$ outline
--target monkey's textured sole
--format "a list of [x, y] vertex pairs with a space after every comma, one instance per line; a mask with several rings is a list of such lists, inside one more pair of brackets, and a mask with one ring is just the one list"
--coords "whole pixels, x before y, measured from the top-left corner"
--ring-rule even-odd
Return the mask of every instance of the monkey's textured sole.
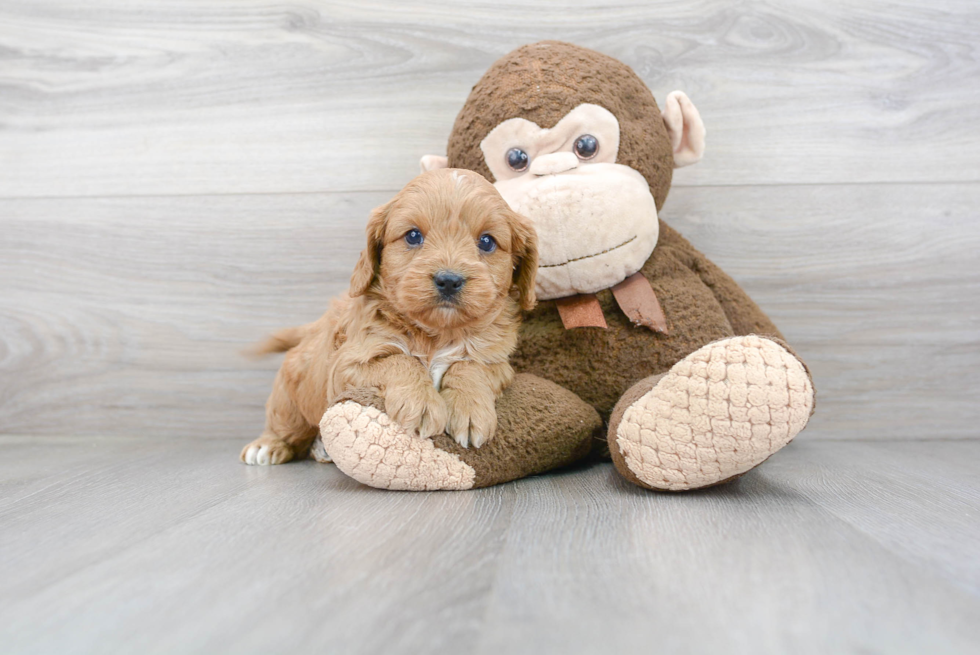
[[774, 341], [755, 335], [729, 338], [704, 346], [678, 363], [652, 388], [627, 408], [615, 430], [616, 464], [628, 479], [653, 489], [679, 491], [709, 486], [727, 480], [753, 468], [784, 446], [804, 428], [813, 409], [814, 389], [804, 365], [791, 353]]
[[320, 423], [321, 439], [326, 452], [340, 470], [361, 483], [378, 488], [393, 490], [462, 490], [472, 488], [476, 477], [474, 469], [455, 455], [436, 448], [431, 440], [422, 438], [405, 430], [379, 409], [346, 400], [331, 407], [325, 413]]

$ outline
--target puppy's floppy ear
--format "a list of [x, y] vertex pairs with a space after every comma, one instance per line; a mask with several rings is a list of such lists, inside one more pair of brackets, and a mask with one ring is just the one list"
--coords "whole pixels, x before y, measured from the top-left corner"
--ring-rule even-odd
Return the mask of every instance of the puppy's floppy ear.
[[368, 290], [379, 272], [383, 242], [383, 238], [390, 208], [393, 203], [389, 202], [373, 210], [368, 222], [366, 230], [367, 236], [367, 247], [362, 251], [352, 274], [349, 295], [355, 297], [365, 294]]
[[512, 237], [512, 255], [515, 261], [515, 267], [513, 277], [513, 286], [518, 291], [520, 307], [526, 311], [532, 310], [536, 303], [536, 295], [535, 288], [538, 263], [538, 244], [536, 230], [523, 216], [511, 211], [510, 218]]

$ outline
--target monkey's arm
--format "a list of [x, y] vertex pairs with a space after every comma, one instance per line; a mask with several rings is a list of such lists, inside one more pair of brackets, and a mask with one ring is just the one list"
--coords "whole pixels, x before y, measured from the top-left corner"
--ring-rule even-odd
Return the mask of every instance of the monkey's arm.
[[722, 307], [736, 335], [756, 334], [784, 339], [782, 334], [771, 320], [736, 282], [716, 265], [702, 255], [693, 269], [709, 288]]
[[594, 435], [605, 433], [602, 421], [595, 409], [569, 391], [549, 381], [530, 374], [518, 374], [497, 400], [497, 428], [494, 438], [479, 448], [463, 447], [445, 433], [426, 440], [393, 426], [383, 400], [374, 390], [365, 388], [349, 390], [324, 414], [321, 424], [322, 445], [340, 470], [362, 483], [378, 488], [415, 490], [466, 489], [489, 486], [541, 473], [579, 461], [588, 456]]
[[660, 226], [661, 231], [658, 246], [672, 249], [681, 261], [691, 269], [710, 290], [722, 308], [736, 335], [756, 334], [784, 339], [782, 334], [771, 320], [735, 281], [675, 231], [661, 221]]

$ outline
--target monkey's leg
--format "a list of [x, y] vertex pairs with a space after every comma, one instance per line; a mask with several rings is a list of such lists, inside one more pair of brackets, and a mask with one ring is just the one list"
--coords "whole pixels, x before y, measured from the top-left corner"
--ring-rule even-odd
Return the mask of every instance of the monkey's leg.
[[795, 437], [805, 426], [814, 408], [814, 386], [805, 365], [783, 346], [767, 338], [751, 335], [724, 339], [704, 346], [673, 366], [667, 373], [642, 380], [624, 394], [610, 416], [608, 444], [615, 466], [625, 478], [643, 487], [660, 490], [681, 491], [714, 485], [731, 479], [759, 465]]
[[497, 401], [498, 426], [495, 438], [479, 448], [462, 448], [447, 434], [424, 440], [393, 422], [384, 411], [383, 401], [368, 390], [354, 390], [326, 411], [320, 425], [322, 443], [329, 456], [344, 473], [369, 486], [397, 490], [468, 489], [489, 486], [540, 473], [579, 461], [588, 455], [594, 434], [602, 429], [602, 422], [595, 409], [564, 388], [532, 375], [520, 373]]

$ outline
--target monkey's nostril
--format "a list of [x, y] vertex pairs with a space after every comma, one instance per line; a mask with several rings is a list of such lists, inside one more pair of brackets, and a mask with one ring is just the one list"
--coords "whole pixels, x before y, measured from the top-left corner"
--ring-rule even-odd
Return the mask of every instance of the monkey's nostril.
[[465, 283], [465, 278], [457, 273], [450, 271], [439, 271], [433, 277], [434, 284], [439, 293], [444, 297], [449, 298], [458, 293]]

